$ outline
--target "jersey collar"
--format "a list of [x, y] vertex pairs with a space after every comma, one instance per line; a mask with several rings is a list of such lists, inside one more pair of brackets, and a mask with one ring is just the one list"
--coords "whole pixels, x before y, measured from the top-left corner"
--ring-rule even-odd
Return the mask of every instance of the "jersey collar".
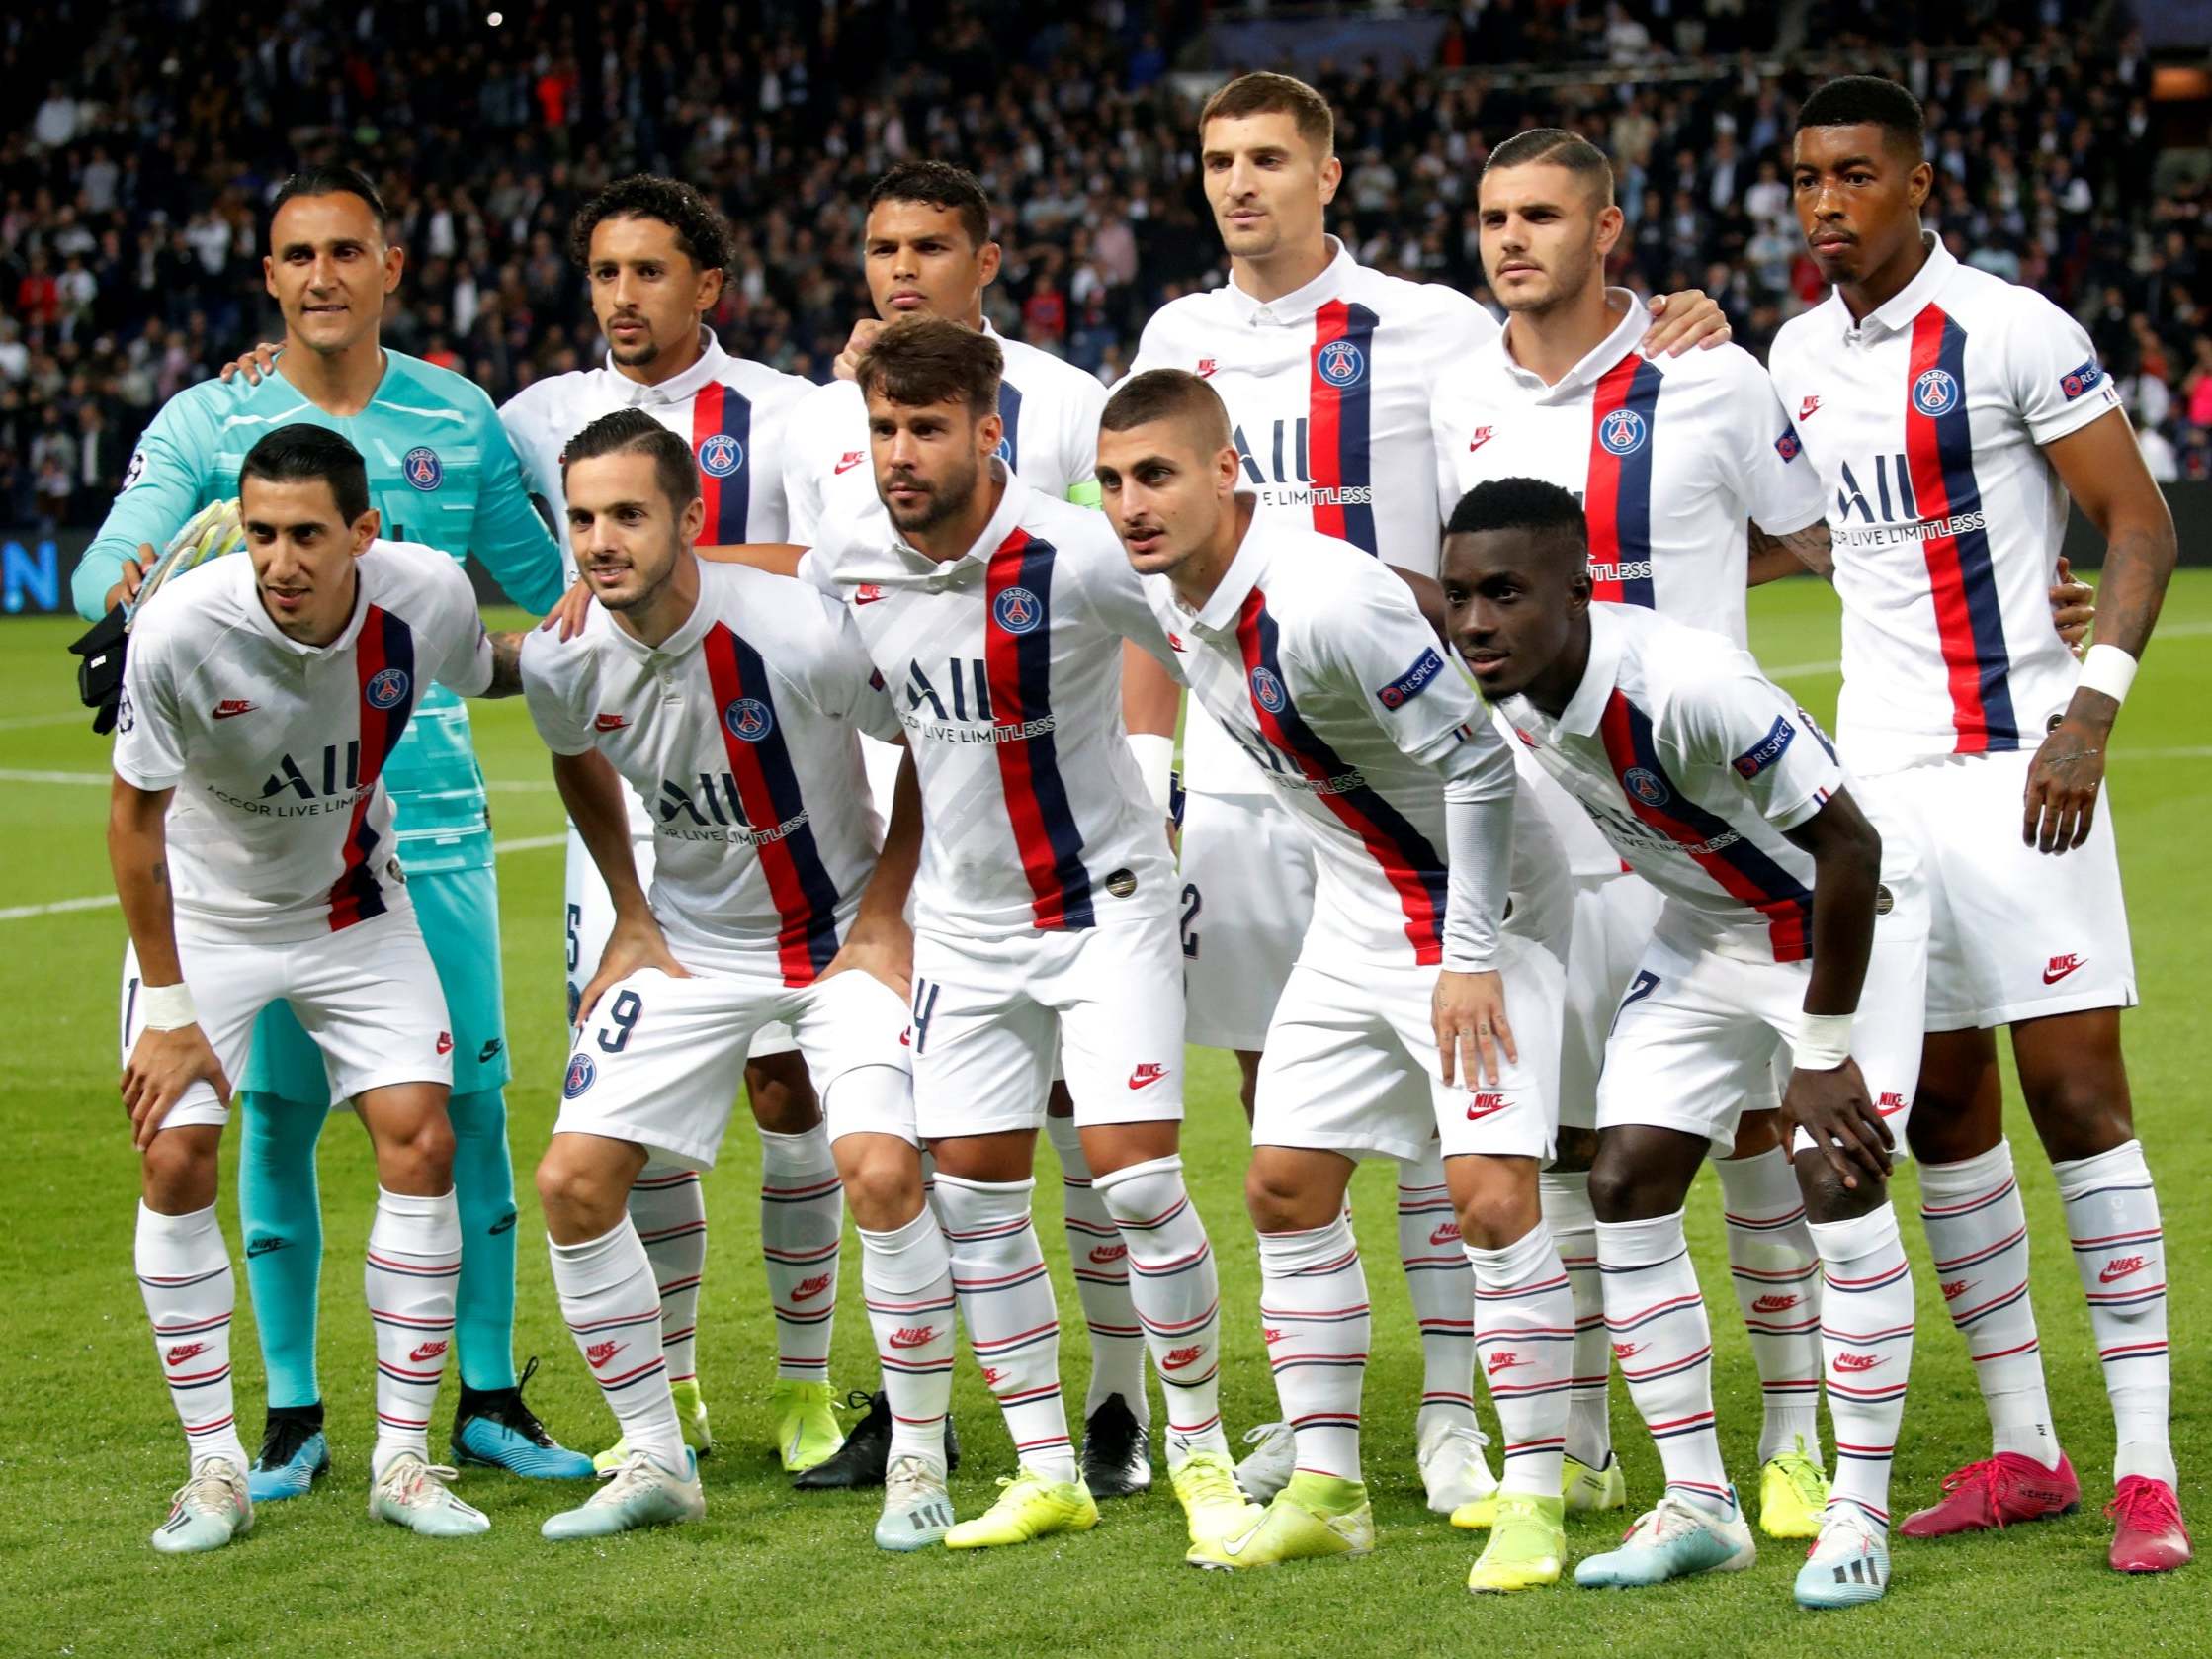
[[680, 374], [655, 385], [646, 385], [624, 376], [616, 366], [610, 349], [606, 362], [607, 371], [625, 392], [625, 405], [635, 407], [670, 404], [688, 400], [705, 387], [720, 380], [730, 359], [712, 330], [702, 325], [700, 329], [700, 354], [695, 363]]
[[713, 608], [707, 591], [712, 568], [702, 560], [700, 573], [700, 588], [691, 613], [684, 623], [657, 646], [648, 646], [621, 626], [611, 614], [605, 616], [606, 631], [628, 652], [641, 660], [669, 659], [684, 656], [698, 644], [714, 620]]
[[881, 520], [891, 534], [893, 552], [909, 575], [922, 575], [929, 585], [941, 587], [961, 581], [985, 568], [1000, 547], [1013, 535], [1030, 503], [1031, 487], [994, 456], [990, 463], [991, 477], [1003, 480], [1004, 490], [996, 511], [971, 547], [954, 561], [938, 562], [905, 541], [891, 521], [887, 507]]
[[1512, 348], [1514, 318], [1509, 317], [1499, 336], [1499, 352], [1506, 372], [1517, 387], [1534, 393], [1537, 403], [1569, 401], [1580, 395], [1637, 349], [1650, 323], [1644, 306], [1630, 290], [1608, 287], [1607, 298], [1625, 304], [1624, 314], [1608, 336], [1551, 386], [1516, 361]]
[[1260, 580], [1266, 568], [1266, 538], [1256, 517], [1249, 523], [1232, 563], [1212, 596], [1194, 618], [1194, 628], [1205, 636], [1234, 636], [1246, 598]]
[[355, 562], [356, 597], [351, 615], [341, 634], [325, 646], [311, 646], [286, 635], [269, 614], [259, 594], [256, 574], [249, 556], [237, 555], [230, 562], [240, 568], [235, 578], [238, 600], [250, 626], [271, 644], [294, 655], [308, 658], [324, 657], [347, 650], [358, 640], [368, 607], [369, 572], [367, 564], [383, 544], [380, 538]]
[[1929, 252], [1921, 269], [1904, 289], [1855, 324], [1838, 289], [1831, 290], [1829, 302], [1844, 331], [1876, 335], [1905, 331], [1930, 303], [1958, 266], [1956, 260], [1934, 231], [1922, 230], [1920, 239]]
[[1246, 326], [1295, 325], [1311, 320], [1322, 305], [1340, 297], [1353, 275], [1361, 268], [1337, 237], [1326, 238], [1334, 251], [1331, 260], [1317, 277], [1300, 289], [1271, 302], [1260, 302], [1238, 287], [1233, 274], [1224, 291], [1236, 320]]
[[1580, 683], [1557, 722], [1558, 731], [1587, 738], [1595, 733], [1618, 680], [1624, 642], [1612, 606], [1605, 602], [1593, 602], [1589, 607], [1591, 637], [1588, 660]]

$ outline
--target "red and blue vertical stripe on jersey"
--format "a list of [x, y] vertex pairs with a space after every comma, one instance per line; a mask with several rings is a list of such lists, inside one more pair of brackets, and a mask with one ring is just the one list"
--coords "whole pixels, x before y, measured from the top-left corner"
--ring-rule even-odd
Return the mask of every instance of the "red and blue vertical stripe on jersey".
[[1797, 962], [1810, 958], [1812, 893], [1726, 821], [1690, 800], [1660, 762], [1650, 718], [1616, 687], [1600, 720], [1600, 739], [1629, 806], [1637, 818], [1673, 840], [1726, 892], [1765, 917], [1776, 962]]
[[[1363, 782], [1347, 788], [1318, 788], [1317, 797], [1359, 838], [1398, 895], [1417, 964], [1440, 964], [1447, 898], [1447, 863], [1423, 834], [1373, 787]], [[1323, 786], [1357, 773], [1304, 720], [1291, 697], [1279, 658], [1277, 625], [1266, 609], [1264, 593], [1257, 587], [1247, 594], [1238, 614], [1237, 629], [1250, 704], [1263, 736], [1273, 747], [1290, 758], [1308, 780]]]
[[341, 854], [341, 873], [330, 894], [330, 928], [335, 931], [385, 914], [387, 907], [371, 863], [381, 840], [369, 820], [382, 768], [399, 742], [416, 700], [416, 659], [412, 631], [404, 620], [372, 604], [367, 608], [355, 646], [362, 757], [357, 793]]
[[[1601, 378], [1595, 387], [1584, 501], [1591, 564], [1612, 566], [1616, 574], [1593, 582], [1593, 598], [1654, 609], [1656, 600], [1651, 573], [1653, 464], [1658, 399], [1663, 376], [1658, 366], [1633, 350]], [[1639, 565], [1646, 573], [1624, 578], [1619, 571]]]
[[[837, 951], [836, 916], [839, 894], [823, 863], [810, 822], [801, 822], [787, 833], [774, 832], [804, 817], [807, 811], [775, 703], [770, 675], [757, 650], [723, 623], [717, 622], [702, 641], [722, 742], [747, 825], [757, 833], [754, 843], [779, 917], [778, 950], [786, 986], [808, 986], [828, 965]], [[748, 739], [732, 727], [732, 710], [749, 703], [758, 737]]]
[[989, 558], [986, 573], [985, 667], [996, 737], [995, 748], [1003, 795], [1019, 858], [1032, 891], [1035, 925], [1042, 930], [1082, 929], [1096, 924], [1091, 886], [1082, 858], [1082, 836], [1076, 825], [1059, 765], [1054, 732], [1048, 727], [1024, 736], [1014, 735], [1032, 722], [1044, 722], [1051, 714], [1051, 592], [1057, 549], [1017, 527]]
[[749, 481], [752, 470], [746, 463], [750, 439], [750, 400], [735, 389], [715, 381], [700, 389], [694, 398], [691, 442], [698, 469], [705, 514], [698, 544], [708, 546], [729, 546], [746, 540], [749, 506]]
[[[2009, 660], [1987, 530], [1979, 526], [1922, 537], [1921, 552], [1929, 574], [1939, 645], [1946, 669], [1957, 741], [1953, 752], [1971, 753], [2018, 749], [2020, 739], [2008, 689]], [[1967, 335], [1955, 320], [1932, 303], [1914, 318], [1907, 390], [1906, 456], [1918, 514], [1925, 523], [1979, 518], [1982, 508], [1974, 466], [1964, 358]]]
[[1373, 347], [1378, 318], [1371, 308], [1338, 300], [1322, 304], [1317, 314], [1310, 366], [1311, 470], [1316, 496], [1312, 519], [1317, 532], [1346, 540], [1372, 554], [1380, 553], [1372, 500], [1373, 476], [1371, 463]]

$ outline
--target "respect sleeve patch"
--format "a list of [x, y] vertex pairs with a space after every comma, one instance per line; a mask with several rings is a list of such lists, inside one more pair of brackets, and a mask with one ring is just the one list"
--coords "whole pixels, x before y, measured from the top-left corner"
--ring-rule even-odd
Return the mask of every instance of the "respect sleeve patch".
[[2083, 365], [2063, 376], [2061, 381], [2062, 391], [2069, 403], [2093, 390], [2103, 383], [2104, 372], [2094, 357]]
[[1444, 663], [1437, 650], [1430, 648], [1425, 650], [1404, 673], [1378, 690], [1377, 698], [1386, 709], [1396, 710], [1422, 693], [1443, 672]]
[[1767, 733], [1759, 742], [1732, 762], [1734, 769], [1744, 779], [1754, 778], [1776, 762], [1788, 748], [1796, 735], [1796, 729], [1785, 717], [1777, 717]]

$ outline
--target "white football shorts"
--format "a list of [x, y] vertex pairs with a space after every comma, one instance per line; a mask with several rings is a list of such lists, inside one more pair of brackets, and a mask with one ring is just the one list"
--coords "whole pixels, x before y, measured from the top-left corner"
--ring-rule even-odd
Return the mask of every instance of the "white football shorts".
[[872, 1065], [907, 1071], [903, 1006], [895, 991], [863, 971], [849, 970], [805, 987], [788, 987], [771, 951], [756, 971], [734, 971], [726, 965], [676, 979], [657, 969], [639, 970], [606, 991], [573, 1042], [554, 1133], [585, 1133], [644, 1146], [654, 1164], [691, 1169], [712, 1168], [742, 1085], [744, 1064], [757, 1031], [773, 1021], [790, 1026], [819, 1095], [829, 1137], [867, 1131], [916, 1140], [910, 1109], [892, 1115], [861, 1115], [840, 1100], [836, 1083], [848, 1072]]
[[1312, 841], [1289, 808], [1268, 796], [1192, 794], [1187, 796], [1180, 843], [1181, 944], [1188, 1003], [1188, 1041], [1201, 1046], [1253, 1052], [1263, 1049], [1272, 1015], [1301, 950], [1314, 909], [1315, 869]]
[[[176, 937], [183, 973], [204, 1032], [234, 1089], [244, 1074], [255, 1022], [266, 1005], [285, 1001], [322, 1055], [330, 1098], [335, 1103], [372, 1090], [406, 1083], [433, 1083], [450, 1089], [454, 1040], [441, 985], [410, 907], [303, 941], [280, 944], [177, 926]], [[162, 1122], [164, 1128], [227, 1123], [229, 1112], [206, 1082], [190, 1086]], [[134, 949], [126, 949], [121, 1000], [121, 1051], [126, 1064], [142, 1029], [141, 977]]]
[[1384, 966], [1319, 949], [1299, 960], [1277, 1007], [1258, 1074], [1252, 1143], [1335, 1151], [1349, 1158], [1386, 1157], [1408, 1163], [1441, 1154], [1550, 1158], [1553, 1148], [1564, 970], [1549, 950], [1508, 933], [1502, 939], [1499, 960], [1518, 1060], [1504, 1063], [1499, 1083], [1443, 1085], [1431, 1009], [1438, 968], [1413, 964]]

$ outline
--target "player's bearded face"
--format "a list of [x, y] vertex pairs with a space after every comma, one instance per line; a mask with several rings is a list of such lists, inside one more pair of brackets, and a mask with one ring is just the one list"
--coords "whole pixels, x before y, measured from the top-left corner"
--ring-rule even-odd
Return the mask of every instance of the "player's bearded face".
[[284, 635], [307, 644], [325, 645], [343, 632], [351, 617], [358, 586], [354, 562], [378, 533], [379, 515], [371, 508], [349, 524], [328, 481], [320, 479], [280, 482], [255, 477], [241, 481], [240, 509], [249, 557], [264, 609]]
[[366, 202], [348, 191], [295, 199], [281, 207], [270, 225], [270, 253], [264, 260], [265, 286], [284, 315], [288, 339], [318, 353], [334, 353], [374, 338], [381, 321], [384, 296], [396, 287], [404, 259], [399, 249], [386, 245], [383, 230]]
[[995, 413], [978, 419], [964, 402], [899, 405], [873, 392], [869, 395], [871, 442], [878, 490], [895, 527], [904, 535], [922, 534], [961, 515], [973, 502], [986, 463], [1003, 430]]
[[1209, 121], [1202, 135], [1201, 167], [1206, 191], [1225, 248], [1234, 258], [1265, 259], [1280, 251], [1311, 245], [1322, 236], [1324, 207], [1332, 199], [1341, 176], [1341, 165], [1333, 155], [1321, 155], [1298, 131], [1295, 119], [1287, 114], [1270, 113], [1241, 118]]
[[593, 229], [586, 269], [595, 316], [617, 365], [639, 368], [682, 349], [696, 338], [701, 315], [715, 305], [721, 294], [723, 274], [720, 270], [700, 271], [678, 245], [675, 228], [656, 218], [623, 218], [606, 219]]
[[1575, 591], [1587, 607], [1586, 569], [1577, 589], [1567, 561], [1523, 529], [1451, 534], [1444, 541], [1440, 573], [1448, 637], [1486, 697], [1492, 699], [1522, 692], [1565, 655], [1572, 636]]
[[594, 596], [610, 611], [625, 611], [651, 602], [666, 585], [697, 531], [698, 499], [680, 512], [664, 493], [650, 457], [631, 451], [577, 461], [568, 467], [565, 480], [571, 538], [579, 571]]
[[1505, 169], [1486, 177], [1481, 186], [1480, 228], [1482, 254], [1489, 286], [1509, 313], [1542, 313], [1581, 294], [1598, 278], [1609, 237], [1602, 235], [1609, 216], [1618, 218], [1581, 181], [1562, 167], [1539, 162]]

